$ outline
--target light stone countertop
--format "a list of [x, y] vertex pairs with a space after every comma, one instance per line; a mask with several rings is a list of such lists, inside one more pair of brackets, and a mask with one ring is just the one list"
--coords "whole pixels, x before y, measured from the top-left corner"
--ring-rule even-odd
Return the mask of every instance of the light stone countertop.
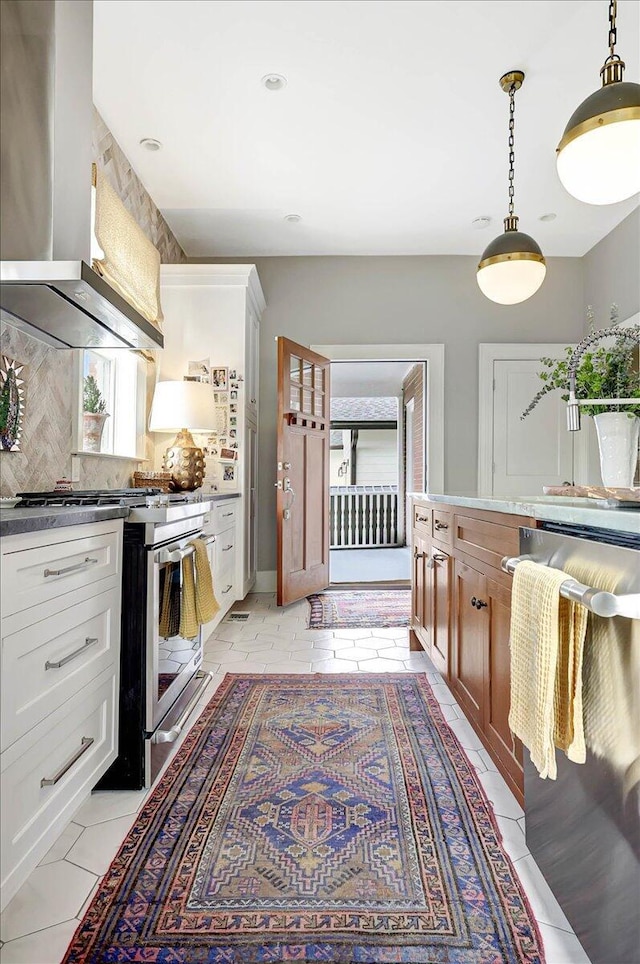
[[543, 496], [535, 496], [516, 498], [504, 498], [470, 495], [433, 494], [422, 492], [408, 493], [411, 497], [473, 509], [528, 516], [537, 520], [562, 523], [569, 525], [584, 526], [640, 535], [640, 509], [627, 509], [607, 507], [606, 501], [593, 499]]

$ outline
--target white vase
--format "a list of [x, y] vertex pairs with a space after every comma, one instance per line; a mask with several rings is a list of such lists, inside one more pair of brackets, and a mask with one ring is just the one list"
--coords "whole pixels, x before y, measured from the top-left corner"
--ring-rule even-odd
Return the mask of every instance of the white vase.
[[102, 436], [106, 419], [110, 417], [109, 413], [97, 413], [83, 412], [83, 451], [88, 452], [100, 452], [101, 448]]
[[630, 417], [623, 412], [608, 412], [594, 416], [599, 447], [602, 481], [605, 487], [632, 488], [638, 457], [638, 444], [640, 428], [640, 417]]

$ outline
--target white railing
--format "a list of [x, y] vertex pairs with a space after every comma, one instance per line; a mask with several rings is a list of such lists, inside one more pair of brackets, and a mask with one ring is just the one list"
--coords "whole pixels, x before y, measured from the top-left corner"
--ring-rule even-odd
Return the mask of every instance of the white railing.
[[331, 486], [330, 494], [331, 548], [391, 546], [398, 546], [398, 487], [390, 485], [355, 485], [351, 486]]

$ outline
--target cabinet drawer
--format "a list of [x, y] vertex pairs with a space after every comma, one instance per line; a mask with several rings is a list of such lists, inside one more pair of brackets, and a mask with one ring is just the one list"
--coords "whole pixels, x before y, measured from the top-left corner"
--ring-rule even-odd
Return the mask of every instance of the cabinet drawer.
[[433, 538], [448, 545], [452, 544], [452, 529], [453, 521], [451, 512], [437, 508], [432, 509], [432, 532]]
[[[3, 617], [35, 607], [39, 604], [64, 595], [107, 578], [120, 575], [121, 529], [115, 529], [83, 538], [67, 540], [6, 553], [3, 557]], [[70, 604], [62, 600], [61, 609]]]
[[417, 533], [423, 536], [431, 537], [432, 515], [432, 510], [418, 503], [413, 503], [413, 527]]
[[456, 513], [454, 519], [454, 547], [458, 550], [484, 562], [496, 569], [500, 570], [501, 560], [505, 555], [514, 556], [519, 553], [519, 531], [517, 526], [510, 526], [495, 522], [491, 522], [462, 514]]
[[3, 638], [1, 658], [2, 680], [1, 735], [2, 749], [8, 747], [66, 701], [81, 691], [92, 680], [111, 666], [117, 671], [119, 658], [120, 618], [120, 591], [112, 589], [62, 611], [53, 616]]
[[211, 512], [211, 524], [213, 532], [217, 534], [232, 526], [236, 523], [238, 507], [235, 500], [234, 502], [226, 502], [214, 503]]
[[2, 786], [1, 873], [4, 902], [9, 900], [50, 846], [56, 835], [68, 821], [84, 798], [116, 756], [117, 738], [117, 680], [115, 674], [107, 673], [91, 684], [83, 697], [63, 706], [53, 715], [34, 728], [2, 755]]

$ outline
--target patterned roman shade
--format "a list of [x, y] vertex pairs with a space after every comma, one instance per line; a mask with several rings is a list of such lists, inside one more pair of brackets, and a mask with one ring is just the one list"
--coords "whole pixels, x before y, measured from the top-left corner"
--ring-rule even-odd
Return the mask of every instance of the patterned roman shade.
[[160, 302], [160, 254], [125, 207], [107, 179], [94, 165], [93, 176], [96, 193], [94, 231], [102, 256], [93, 260], [93, 268], [139, 312], [149, 321], [159, 326], [163, 318]]

